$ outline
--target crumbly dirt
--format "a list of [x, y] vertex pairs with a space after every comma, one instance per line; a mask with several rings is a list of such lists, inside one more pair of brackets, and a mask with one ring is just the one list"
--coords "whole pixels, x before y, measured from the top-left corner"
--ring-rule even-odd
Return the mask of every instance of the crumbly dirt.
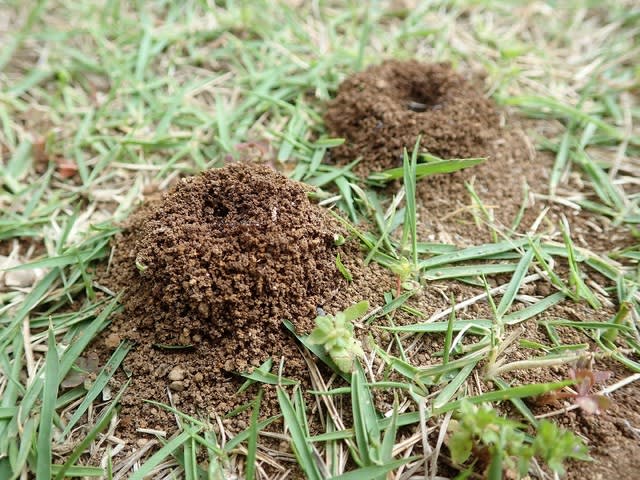
[[[562, 215], [567, 216], [578, 245], [600, 254], [633, 244], [635, 240], [625, 228], [614, 225], [606, 218], [551, 202], [533, 195], [547, 193], [553, 157], [549, 152], [537, 152], [526, 130], [535, 130], [538, 125], [511, 117], [507, 112], [499, 109], [491, 99], [487, 99], [476, 82], [455, 71], [447, 63], [429, 64], [412, 61], [390, 60], [349, 77], [340, 85], [337, 95], [329, 104], [324, 117], [329, 134], [346, 139], [344, 144], [330, 151], [330, 161], [343, 164], [362, 158], [353, 170], [360, 176], [402, 165], [402, 148], [412, 149], [421, 135], [420, 149], [443, 158], [487, 157], [484, 163], [455, 173], [430, 176], [419, 181], [417, 189], [420, 240], [467, 245], [491, 240], [487, 220], [505, 231], [513, 226], [523, 203], [527, 207], [516, 229], [520, 232], [535, 231], [545, 233], [557, 226]], [[489, 215], [489, 219], [471, 198], [467, 184], [472, 186]], [[537, 218], [547, 208], [546, 219], [534, 229]], [[416, 110], [416, 103], [426, 106]], [[525, 184], [530, 195], [525, 195]]]
[[[346, 234], [326, 210], [312, 203], [308, 197], [309, 187], [289, 180], [266, 166], [235, 164], [181, 180], [164, 196], [149, 201], [132, 216], [115, 242], [113, 260], [100, 282], [114, 291], [123, 291], [124, 310], [93, 346], [105, 358], [124, 338], [137, 344], [125, 360], [124, 367], [132, 376], [132, 383], [123, 397], [120, 430], [124, 437], [135, 438], [140, 427], [172, 432], [175, 428], [174, 416], [161, 409], [143, 404], [143, 398], [174, 403], [186, 412], [200, 416], [222, 416], [252, 400], [256, 393], [255, 389], [235, 394], [244, 380], [237, 373], [249, 371], [271, 357], [276, 365], [284, 358], [282, 374], [309, 386], [308, 370], [294, 339], [282, 326], [282, 320], [290, 320], [299, 333], [310, 333], [318, 306], [332, 314], [363, 298], [377, 301], [372, 279], [380, 276], [381, 268], [365, 269], [355, 241], [337, 247], [336, 237]], [[265, 417], [277, 414], [276, 390], [267, 386], [261, 414]], [[222, 421], [228, 430], [236, 433], [246, 427], [249, 411]], [[335, 266], [338, 253], [353, 276], [353, 283], [349, 284]]]
[[127, 287], [124, 303], [127, 314], [136, 321], [134, 329], [138, 341], [177, 346], [194, 345], [207, 336], [226, 352], [225, 364], [228, 369], [244, 369], [260, 360], [259, 352], [268, 351], [274, 339], [269, 337], [270, 330], [278, 330], [283, 319], [290, 319], [300, 331], [308, 331], [317, 306], [322, 304], [341, 279], [335, 260], [337, 254], [345, 249], [335, 246], [335, 238], [344, 233], [327, 212], [308, 201], [306, 186], [290, 181], [265, 166], [234, 165], [182, 180], [136, 225], [117, 242], [108, 286]]
[[455, 72], [449, 64], [426, 64], [415, 61], [390, 60], [349, 77], [340, 85], [337, 96], [328, 105], [325, 120], [329, 132], [335, 136], [345, 138], [345, 143], [331, 151], [332, 160], [343, 163], [362, 158], [354, 171], [361, 175], [402, 165], [402, 150], [405, 146], [410, 152], [421, 134], [421, 149], [443, 158], [481, 157], [489, 154], [489, 143], [496, 138], [499, 117], [491, 102], [484, 97], [474, 84]]

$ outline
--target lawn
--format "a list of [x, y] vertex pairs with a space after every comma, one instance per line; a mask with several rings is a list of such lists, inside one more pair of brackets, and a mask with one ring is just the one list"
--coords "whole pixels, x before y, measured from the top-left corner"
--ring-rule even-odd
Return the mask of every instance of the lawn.
[[595, 1], [545, 2], [457, 1], [321, 2], [6, 0], [0, 3], [0, 478], [358, 479], [463, 478], [636, 478], [640, 465], [640, 128], [640, 10], [632, 0], [606, 4]]

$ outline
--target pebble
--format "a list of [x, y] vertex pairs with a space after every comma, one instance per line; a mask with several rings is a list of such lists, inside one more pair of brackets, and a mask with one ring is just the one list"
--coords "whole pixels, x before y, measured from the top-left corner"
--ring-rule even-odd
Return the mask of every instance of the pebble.
[[202, 382], [204, 378], [202, 373], [199, 372], [194, 375], [193, 380], [197, 383], [198, 383]]
[[170, 389], [174, 391], [179, 392], [183, 391], [185, 388], [185, 387], [182, 381], [173, 381], [169, 386]]
[[185, 370], [180, 367], [174, 367], [169, 373], [167, 378], [173, 382], [182, 381], [185, 377]]

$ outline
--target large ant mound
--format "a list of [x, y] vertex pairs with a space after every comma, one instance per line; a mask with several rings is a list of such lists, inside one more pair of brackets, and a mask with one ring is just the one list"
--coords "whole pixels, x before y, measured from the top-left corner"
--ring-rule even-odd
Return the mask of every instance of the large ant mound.
[[498, 115], [493, 106], [474, 85], [455, 72], [448, 64], [425, 64], [415, 61], [402, 61], [390, 60], [349, 77], [340, 85], [337, 96], [329, 104], [325, 117], [326, 125], [332, 135], [345, 138], [344, 144], [332, 150], [332, 159], [340, 164], [362, 157], [363, 161], [354, 169], [357, 173], [366, 175], [370, 172], [400, 166], [403, 146], [412, 149], [420, 134], [422, 150], [443, 158], [457, 158], [487, 156], [490, 150], [490, 142], [495, 138], [499, 120]]
[[[176, 427], [173, 414], [145, 403], [145, 398], [170, 403], [191, 415], [215, 418], [234, 411], [230, 417], [220, 420], [228, 431], [235, 432], [245, 429], [251, 412], [246, 406], [257, 394], [255, 386], [239, 391], [244, 379], [237, 374], [249, 371], [271, 357], [275, 370], [310, 387], [309, 371], [293, 335], [281, 325], [288, 318], [299, 333], [307, 334], [313, 328], [318, 306], [333, 314], [364, 298], [381, 301], [381, 292], [390, 285], [385, 271], [364, 268], [356, 241], [337, 246], [336, 237], [344, 234], [337, 221], [324, 209], [308, 200], [309, 187], [290, 180], [266, 166], [234, 164], [182, 180], [159, 199], [149, 198], [128, 220], [116, 240], [109, 270], [100, 274], [100, 283], [122, 294], [123, 309], [91, 347], [105, 363], [122, 340], [132, 340], [136, 344], [124, 361], [124, 369], [115, 373], [114, 382], [131, 381], [122, 399], [118, 431], [123, 438], [139, 439], [141, 427], [174, 432]], [[265, 384], [261, 415], [267, 417], [280, 413], [275, 388]], [[335, 266], [338, 253], [354, 279], [349, 283]]]
[[290, 180], [266, 167], [235, 164], [182, 180], [160, 200], [138, 215], [116, 245], [111, 275], [117, 285], [126, 289], [123, 300], [130, 328], [126, 335], [136, 341], [174, 347], [193, 345], [204, 339], [211, 340], [227, 368], [240, 370], [264, 360], [281, 341], [282, 320], [289, 319], [300, 332], [312, 329], [317, 306], [323, 305], [343, 279], [336, 267], [336, 256], [342, 248], [334, 243], [341, 229], [329, 214], [308, 199], [308, 187]]

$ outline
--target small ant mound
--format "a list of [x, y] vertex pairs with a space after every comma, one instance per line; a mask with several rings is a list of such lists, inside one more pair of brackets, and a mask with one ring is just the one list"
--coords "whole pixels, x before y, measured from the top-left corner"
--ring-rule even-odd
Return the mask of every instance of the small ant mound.
[[331, 151], [333, 162], [344, 164], [361, 156], [362, 160], [354, 169], [360, 176], [401, 165], [403, 148], [412, 149], [418, 137], [421, 136], [421, 149], [441, 158], [462, 158], [487, 156], [490, 151], [490, 142], [496, 138], [499, 121], [498, 115], [491, 101], [487, 100], [475, 86], [453, 70], [449, 64], [425, 64], [415, 61], [402, 61], [390, 60], [349, 77], [340, 85], [337, 96], [329, 104], [324, 118], [330, 134], [337, 137], [345, 138], [345, 143]]

